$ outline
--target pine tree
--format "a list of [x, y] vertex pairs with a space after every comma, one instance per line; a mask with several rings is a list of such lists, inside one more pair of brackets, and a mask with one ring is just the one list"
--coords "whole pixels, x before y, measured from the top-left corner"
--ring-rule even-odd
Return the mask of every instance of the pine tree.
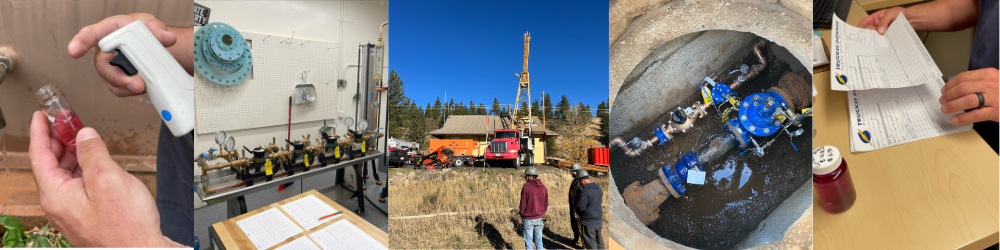
[[545, 116], [550, 119], [554, 117], [555, 119], [553, 110], [554, 110], [553, 104], [552, 104], [550, 96], [546, 93], [543, 97], [544, 108]]
[[502, 111], [499, 103], [497, 98], [494, 98], [494, 101], [491, 109], [490, 112], [491, 115], [499, 116], [500, 115]]
[[606, 103], [602, 101], [597, 108], [597, 117], [601, 119], [600, 124], [601, 122], [600, 128], [601, 138], [598, 140], [605, 144], [609, 144], [609, 108]]
[[534, 100], [531, 108], [531, 115], [534, 116], [541, 118], [542, 116], [541, 110], [538, 103], [538, 99]]
[[387, 105], [389, 110], [387, 117], [388, 121], [386, 125], [387, 127], [389, 137], [403, 138], [406, 133], [406, 129], [408, 126], [406, 122], [408, 115], [406, 107], [411, 101], [408, 97], [405, 96], [404, 83], [398, 76], [395, 70], [392, 70], [388, 82], [388, 101]]
[[523, 100], [518, 110], [515, 111], [517, 116], [527, 116], [528, 110], [528, 102], [525, 100], [524, 102]]
[[570, 112], [571, 106], [570, 102], [569, 102], [567, 97], [564, 95], [562, 95], [562, 99], [556, 107], [555, 114], [552, 116], [559, 119], [566, 118], [566, 112]]
[[427, 113], [427, 117], [438, 119], [442, 117], [442, 104], [439, 96], [434, 103], [433, 108], [432, 110], [428, 110]]
[[409, 115], [406, 120], [409, 130], [405, 138], [406, 141], [417, 142], [421, 142], [427, 133], [426, 123], [423, 111], [415, 102], [416, 101], [411, 101], [408, 110]]

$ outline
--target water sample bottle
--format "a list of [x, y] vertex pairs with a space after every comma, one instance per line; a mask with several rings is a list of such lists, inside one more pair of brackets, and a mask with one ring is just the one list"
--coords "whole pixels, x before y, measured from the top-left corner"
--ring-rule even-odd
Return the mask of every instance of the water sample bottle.
[[46, 114], [50, 124], [50, 131], [65, 147], [71, 147], [76, 145], [76, 134], [84, 127], [70, 105], [66, 97], [58, 89], [55, 85], [50, 83], [42, 87], [36, 92], [36, 96], [39, 101], [40, 107]]
[[824, 146], [813, 150], [813, 183], [821, 206], [827, 213], [840, 213], [849, 209], [854, 203], [856, 199], [856, 193], [850, 173], [848, 169], [847, 163], [841, 156], [838, 149], [832, 146]]

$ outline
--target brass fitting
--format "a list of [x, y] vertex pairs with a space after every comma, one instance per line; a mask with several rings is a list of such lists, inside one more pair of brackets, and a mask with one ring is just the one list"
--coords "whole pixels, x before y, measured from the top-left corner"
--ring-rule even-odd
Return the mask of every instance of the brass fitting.
[[315, 145], [305, 147], [304, 150], [305, 151], [309, 152], [315, 155], [323, 154], [326, 148], [324, 143], [319, 139], [317, 139], [317, 144]]
[[290, 160], [291, 158], [291, 151], [281, 151], [277, 152], [268, 154], [268, 159], [269, 157], [272, 161], [279, 162], [286, 162]]
[[276, 138], [274, 137], [272, 137], [272, 143], [262, 147], [268, 155], [276, 152], [278, 152], [282, 149], [276, 144]]

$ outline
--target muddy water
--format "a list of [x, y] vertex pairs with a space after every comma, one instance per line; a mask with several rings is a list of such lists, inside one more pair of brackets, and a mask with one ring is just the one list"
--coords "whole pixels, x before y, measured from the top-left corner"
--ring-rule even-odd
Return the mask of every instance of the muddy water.
[[[664, 238], [691, 247], [702, 249], [730, 249], [753, 230], [764, 218], [796, 189], [809, 180], [810, 170], [811, 129], [804, 129], [804, 133], [790, 141], [787, 135], [782, 135], [767, 149], [764, 157], [758, 157], [737, 147], [730, 150], [714, 161], [701, 166], [707, 171], [706, 186], [688, 185], [687, 193], [679, 199], [669, 198], [660, 207], [660, 218], [648, 227]], [[719, 112], [711, 107], [707, 116], [696, 121], [695, 126], [684, 134], [676, 134], [675, 140], [664, 146], [656, 146], [639, 157], [631, 158], [624, 156], [621, 151], [611, 151], [611, 168], [620, 192], [624, 192], [624, 187], [636, 181], [645, 184], [657, 179], [655, 172], [649, 171], [676, 162], [679, 154], [692, 151], [726, 133]], [[776, 84], [784, 73], [790, 71], [788, 63], [774, 58], [771, 49], [782, 49], [778, 46], [768, 45], [765, 52], [769, 65], [759, 76], [747, 82], [737, 91], [740, 98], [763, 91]], [[642, 126], [635, 131], [626, 131], [627, 141], [636, 135], [645, 138], [651, 137], [653, 128], [669, 120], [669, 113], [664, 112], [655, 123]], [[730, 66], [721, 74], [725, 74], [744, 64], [751, 65], [756, 64], [756, 57], [750, 56], [749, 47], [745, 59]], [[682, 104], [688, 105], [701, 99], [700, 93], [692, 93]], [[736, 75], [721, 75], [722, 81], [729, 84]], [[811, 118], [807, 118], [802, 127], [811, 128]], [[792, 142], [798, 150], [793, 148]]]

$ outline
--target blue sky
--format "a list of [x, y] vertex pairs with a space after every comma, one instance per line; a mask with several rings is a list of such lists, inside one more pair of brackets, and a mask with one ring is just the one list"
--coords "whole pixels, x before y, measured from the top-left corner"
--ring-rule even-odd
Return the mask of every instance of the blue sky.
[[501, 104], [513, 104], [516, 96], [518, 77], [511, 73], [522, 71], [523, 35], [526, 31], [531, 33], [529, 64], [532, 98], [541, 101], [543, 91], [551, 96], [553, 104], [558, 103], [562, 95], [566, 95], [574, 106], [580, 101], [596, 110], [598, 104], [608, 98], [607, 6], [605, 1], [391, 1], [389, 8], [391, 34], [389, 67], [397, 71], [404, 84], [406, 95], [422, 107], [440, 97], [444, 103], [445, 91], [448, 98], [467, 105], [470, 100], [490, 106], [495, 96]]

